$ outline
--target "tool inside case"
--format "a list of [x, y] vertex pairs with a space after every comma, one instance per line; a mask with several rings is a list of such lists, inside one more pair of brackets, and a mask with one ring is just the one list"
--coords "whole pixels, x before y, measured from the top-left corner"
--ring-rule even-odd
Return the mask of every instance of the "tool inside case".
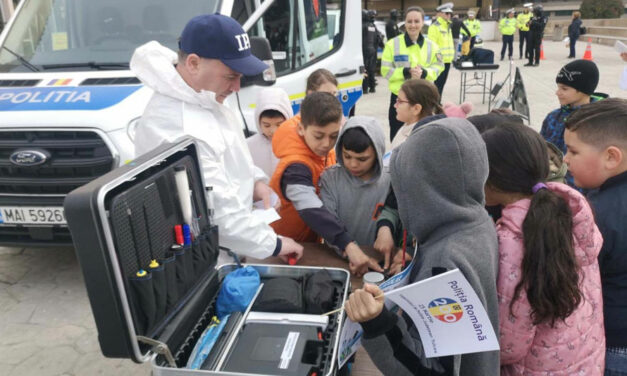
[[[137, 362], [152, 361], [159, 374], [182, 375], [197, 342], [216, 314], [216, 302], [222, 279], [237, 267], [234, 263], [215, 269], [219, 250], [217, 227], [212, 225], [195, 143], [188, 139], [167, 147], [162, 147], [72, 192], [66, 199], [65, 208], [98, 329], [101, 348], [105, 356], [131, 358]], [[259, 312], [253, 300], [245, 312], [232, 314], [199, 372], [208, 371], [215, 374], [242, 373], [288, 375], [325, 375], [334, 373], [342, 314], [334, 314], [324, 321], [319, 314], [301, 314], [297, 312]], [[261, 284], [271, 284], [277, 278], [286, 278], [301, 282], [323, 268], [253, 265], [261, 276]], [[349, 274], [342, 269], [327, 269], [332, 278], [333, 292], [328, 305], [333, 308], [341, 308], [349, 288]], [[184, 224], [189, 226], [180, 239], [175, 227]], [[181, 173], [184, 172], [189, 189], [181, 189]], [[188, 199], [188, 205], [180, 204]]]

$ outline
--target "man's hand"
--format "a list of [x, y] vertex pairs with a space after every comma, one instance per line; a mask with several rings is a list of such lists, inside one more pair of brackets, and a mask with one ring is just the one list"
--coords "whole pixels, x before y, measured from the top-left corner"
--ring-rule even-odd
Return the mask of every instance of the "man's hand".
[[620, 54], [621, 57], [623, 61], [627, 62], [627, 52], [624, 52]]
[[[391, 275], [395, 275], [399, 273], [403, 270], [403, 264], [402, 260], [403, 256], [403, 251], [399, 250], [395, 255], [392, 262], [389, 273]], [[405, 255], [405, 265], [406, 265], [411, 262], [412, 258], [407, 252]]]
[[384, 300], [382, 296], [383, 292], [379, 287], [371, 284], [365, 284], [363, 288], [355, 291], [351, 294], [345, 304], [345, 309], [348, 316], [353, 322], [359, 323], [368, 321], [380, 315], [383, 309], [384, 304]]
[[303, 253], [303, 246], [293, 240], [293, 239], [285, 237], [280, 237], [282, 242], [282, 246], [278, 256], [280, 258], [286, 263], [289, 263], [289, 258], [295, 259], [297, 261], [302, 257]]
[[[262, 200], [264, 205], [264, 209], [269, 209], [271, 206], [271, 197], [274, 192], [267, 184], [262, 181], [256, 181], [254, 186], [253, 195], [253, 200], [254, 202]], [[280, 200], [276, 200], [278, 201], [274, 207], [275, 210], [279, 211], [280, 207]]]
[[390, 261], [391, 255], [395, 247], [394, 240], [390, 228], [387, 226], [381, 226], [378, 231], [376, 239], [374, 245], [374, 249], [384, 255], [384, 269], [388, 269], [390, 265]]
[[350, 272], [354, 274], [358, 277], [360, 277], [367, 272], [369, 268], [379, 272], [383, 272], [383, 270], [378, 264], [375, 260], [367, 256], [360, 248], [356, 243], [352, 242], [347, 245], [345, 252], [349, 259], [349, 268]]

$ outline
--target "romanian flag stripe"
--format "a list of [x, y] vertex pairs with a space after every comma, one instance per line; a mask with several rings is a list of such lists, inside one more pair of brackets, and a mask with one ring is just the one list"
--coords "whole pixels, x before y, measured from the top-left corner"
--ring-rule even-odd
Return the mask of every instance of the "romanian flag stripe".
[[48, 84], [48, 86], [64, 86], [69, 84], [72, 80], [73, 79], [53, 79], [55, 80], [51, 80]]

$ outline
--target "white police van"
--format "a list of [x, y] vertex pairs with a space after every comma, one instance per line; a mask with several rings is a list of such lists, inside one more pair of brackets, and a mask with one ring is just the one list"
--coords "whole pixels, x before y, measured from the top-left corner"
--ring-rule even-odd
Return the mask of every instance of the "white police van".
[[[287, 90], [296, 113], [304, 96], [306, 77], [317, 68], [325, 68], [336, 74], [340, 83], [340, 96], [346, 115], [361, 95], [361, 3], [353, 0], [192, 0], [181, 1], [160, 0], [22, 0], [0, 36], [0, 245], [51, 245], [72, 243], [62, 209], [63, 199], [68, 192], [132, 159], [134, 127], [152, 93], [128, 70], [128, 63], [135, 47], [153, 39], [176, 51], [178, 37], [186, 22], [195, 15], [218, 12], [232, 16], [242, 24], [251, 36], [265, 37], [270, 44], [273, 69], [265, 72], [262, 78], [246, 82], [239, 93], [228, 98], [226, 104], [241, 114], [243, 128], [255, 129], [253, 116], [256, 96], [263, 85], [277, 85]], [[337, 16], [341, 20], [339, 30], [335, 28]]]

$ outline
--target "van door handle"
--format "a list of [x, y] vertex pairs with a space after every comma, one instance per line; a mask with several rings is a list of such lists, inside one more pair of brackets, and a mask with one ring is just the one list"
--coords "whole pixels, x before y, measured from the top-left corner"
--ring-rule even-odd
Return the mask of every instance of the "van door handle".
[[352, 75], [358, 72], [356, 71], [358, 70], [354, 69], [350, 70], [346, 69], [336, 73], [335, 72], [335, 76], [339, 78], [340, 77], [344, 77]]

